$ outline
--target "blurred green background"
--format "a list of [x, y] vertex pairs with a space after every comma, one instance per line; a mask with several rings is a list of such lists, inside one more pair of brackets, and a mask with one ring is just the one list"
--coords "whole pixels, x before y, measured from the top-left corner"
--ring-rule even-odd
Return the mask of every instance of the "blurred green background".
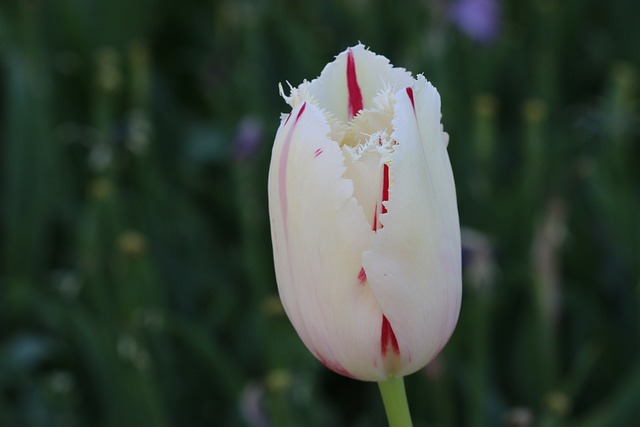
[[267, 209], [266, 177], [272, 140], [286, 105], [278, 96], [277, 83], [314, 78], [335, 55], [360, 41], [398, 65], [428, 77], [442, 94], [444, 127], [452, 135], [449, 149], [456, 180], [463, 235], [464, 293], [460, 323], [445, 351], [424, 370], [406, 379], [415, 426], [635, 426], [640, 415], [640, 197], [638, 79], [640, 59], [640, 2], [629, 0], [426, 0], [415, 2], [388, 0], [226, 0], [0, 0], [0, 426], [118, 426], [385, 426], [386, 422], [376, 385], [342, 378], [321, 366], [302, 345], [279, 305], [273, 271]]

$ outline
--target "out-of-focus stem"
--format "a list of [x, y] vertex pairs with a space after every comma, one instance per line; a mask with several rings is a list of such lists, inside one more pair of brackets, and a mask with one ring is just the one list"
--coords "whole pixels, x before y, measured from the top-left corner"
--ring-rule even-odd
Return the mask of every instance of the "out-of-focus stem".
[[523, 106], [522, 112], [525, 123], [525, 155], [523, 175], [523, 189], [521, 193], [526, 199], [528, 206], [526, 206], [527, 210], [531, 212], [541, 201], [543, 188], [542, 187], [543, 178], [546, 172], [544, 162], [547, 154], [545, 144], [545, 128], [547, 113], [547, 104], [539, 98], [534, 98], [526, 101]]
[[493, 95], [487, 94], [481, 94], [476, 98], [475, 105], [475, 127], [473, 151], [474, 153], [474, 167], [472, 176], [471, 187], [480, 204], [482, 204], [491, 192], [493, 171], [494, 171], [496, 135], [496, 128], [495, 117], [497, 106], [497, 100]]
[[490, 330], [489, 326], [492, 295], [495, 273], [495, 266], [492, 246], [488, 238], [483, 234], [474, 230], [462, 229], [462, 236], [463, 245], [468, 251], [468, 265], [465, 272], [465, 282], [468, 286], [465, 291], [467, 296], [466, 302], [470, 320], [474, 331], [470, 349], [470, 388], [468, 396], [469, 413], [467, 419], [467, 424], [474, 427], [483, 427], [487, 425], [488, 421], [489, 368], [490, 352], [489, 346]]

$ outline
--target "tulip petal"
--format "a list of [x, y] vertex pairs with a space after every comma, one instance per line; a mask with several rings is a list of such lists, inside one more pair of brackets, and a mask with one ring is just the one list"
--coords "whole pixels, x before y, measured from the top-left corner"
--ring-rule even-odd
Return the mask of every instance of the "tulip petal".
[[329, 138], [330, 127], [320, 109], [310, 103], [302, 103], [293, 109], [292, 113], [281, 122], [273, 149], [268, 184], [271, 227], [275, 266], [279, 292], [286, 312], [300, 337], [313, 354], [328, 367], [341, 374], [364, 380], [382, 380], [386, 378], [384, 368], [374, 356], [380, 352], [380, 323], [371, 320], [383, 318], [380, 307], [370, 288], [362, 283], [367, 280], [362, 267], [362, 254], [369, 246], [374, 234], [361, 206], [355, 201], [353, 183], [344, 177], [345, 165], [344, 153], [337, 143]]
[[[332, 113], [335, 119], [345, 122], [349, 120], [363, 108], [368, 109], [374, 107], [374, 97], [387, 86], [392, 86], [396, 90], [411, 85], [413, 81], [410, 73], [401, 68], [394, 68], [385, 57], [377, 55], [360, 44], [339, 54], [334, 61], [326, 66], [318, 78], [310, 82], [304, 83], [301, 87], [305, 86], [321, 108]], [[349, 57], [354, 59], [351, 67]], [[355, 73], [355, 82], [352, 74]]]
[[396, 375], [408, 375], [426, 365], [440, 350], [448, 340], [457, 322], [461, 299], [461, 263], [460, 234], [454, 181], [446, 148], [448, 137], [443, 131], [440, 121], [440, 98], [435, 88], [421, 75], [412, 86], [398, 92], [396, 96], [393, 138], [398, 142], [390, 162], [391, 183], [389, 189], [389, 199], [385, 204], [387, 211], [378, 218], [383, 226], [372, 239], [371, 249], [363, 254], [363, 265], [371, 288], [397, 339], [402, 364]]
[[381, 165], [381, 155], [373, 146], [369, 146], [361, 152], [356, 154], [346, 146], [342, 146], [345, 153], [345, 160], [346, 170], [344, 176], [352, 181], [354, 188], [354, 196], [363, 210], [372, 230], [376, 229], [377, 212], [382, 208], [379, 205], [383, 180], [383, 169]]

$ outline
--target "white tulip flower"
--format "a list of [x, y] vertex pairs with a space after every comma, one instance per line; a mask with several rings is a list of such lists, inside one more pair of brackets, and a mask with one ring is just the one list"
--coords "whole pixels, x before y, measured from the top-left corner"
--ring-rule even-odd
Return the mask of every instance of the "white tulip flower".
[[277, 283], [284, 309], [303, 342], [316, 358], [333, 371], [360, 380], [381, 381], [410, 374], [420, 369], [433, 359], [448, 341], [457, 323], [461, 301], [461, 257], [460, 232], [454, 181], [447, 151], [448, 137], [441, 125], [440, 98], [436, 89], [421, 75], [415, 78], [403, 68], [394, 68], [385, 57], [374, 54], [360, 44], [345, 51], [326, 66], [318, 78], [292, 89], [289, 96], [282, 95], [293, 110], [283, 117], [273, 146], [268, 185], [270, 219]]

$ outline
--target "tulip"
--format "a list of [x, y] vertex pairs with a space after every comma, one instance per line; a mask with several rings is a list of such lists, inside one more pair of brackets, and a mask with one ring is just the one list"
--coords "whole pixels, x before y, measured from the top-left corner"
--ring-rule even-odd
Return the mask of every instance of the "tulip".
[[277, 283], [284, 309], [304, 344], [319, 361], [337, 373], [360, 380], [381, 382], [410, 374], [422, 368], [437, 355], [449, 339], [457, 322], [461, 300], [461, 260], [460, 233], [454, 182], [447, 151], [448, 137], [441, 126], [440, 99], [437, 90], [421, 75], [415, 78], [403, 68], [394, 68], [385, 57], [374, 54], [360, 44], [345, 51], [325, 67], [319, 78], [304, 82], [285, 96], [280, 86], [280, 93], [293, 110], [282, 117], [273, 148], [268, 183], [270, 221]]

